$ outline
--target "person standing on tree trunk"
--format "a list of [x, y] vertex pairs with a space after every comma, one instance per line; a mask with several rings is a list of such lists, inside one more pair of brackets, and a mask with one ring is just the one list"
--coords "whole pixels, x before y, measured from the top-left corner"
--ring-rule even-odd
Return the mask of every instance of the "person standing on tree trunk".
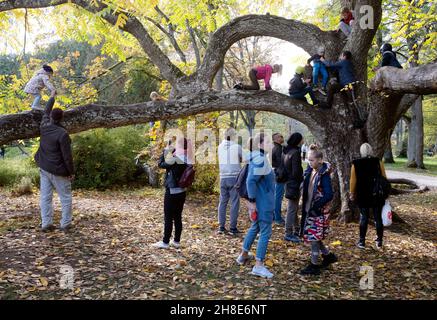
[[61, 230], [66, 231], [71, 228], [72, 216], [72, 202], [71, 183], [74, 178], [74, 171], [71, 147], [71, 140], [66, 130], [61, 124], [64, 115], [63, 110], [57, 108], [53, 108], [55, 91], [52, 94], [46, 105], [40, 126], [40, 145], [35, 155], [35, 160], [40, 170], [40, 196], [41, 216], [42, 222], [41, 227], [43, 232], [51, 231], [55, 229], [53, 225], [53, 208], [52, 204], [53, 192], [54, 188], [59, 196], [62, 208], [62, 216], [60, 224]]
[[245, 237], [241, 253], [236, 260], [237, 264], [243, 265], [254, 257], [250, 254], [250, 249], [258, 234], [259, 235], [256, 253], [256, 263], [252, 270], [252, 274], [258, 276], [266, 278], [272, 278], [273, 274], [264, 266], [264, 262], [268, 245], [272, 232], [272, 225], [274, 210], [274, 174], [265, 152], [271, 147], [271, 140], [267, 135], [260, 133], [255, 136], [252, 141], [252, 151], [250, 155], [250, 159], [246, 184], [249, 199], [248, 208], [250, 213], [255, 213], [255, 215], [251, 216], [252, 224]]
[[45, 87], [50, 90], [51, 96], [53, 98], [56, 94], [56, 89], [50, 81], [51, 77], [52, 77], [54, 72], [51, 66], [47, 65], [43, 65], [42, 69], [41, 69], [34, 75], [26, 85], [24, 89], [25, 93], [33, 95], [34, 100], [31, 106], [31, 110], [43, 110], [40, 106], [41, 94], [41, 90]]
[[350, 178], [350, 194], [351, 200], [356, 202], [360, 210], [360, 216], [359, 241], [357, 245], [360, 249], [365, 249], [365, 241], [367, 230], [370, 212], [371, 209], [372, 211], [376, 227], [377, 238], [376, 241], [376, 248], [382, 248], [383, 242], [383, 232], [382, 211], [385, 201], [372, 196], [375, 185], [375, 180], [377, 176], [381, 174], [386, 178], [386, 173], [383, 163], [378, 158], [374, 157], [372, 147], [367, 143], [363, 143], [360, 148], [360, 152], [361, 158], [353, 161]]
[[291, 135], [287, 141], [287, 145], [284, 151], [285, 156], [284, 159], [284, 165], [287, 175], [287, 181], [285, 185], [286, 193], [285, 191], [285, 196], [288, 200], [287, 212], [285, 230], [285, 235], [284, 240], [296, 243], [300, 243], [301, 241], [299, 237], [299, 224], [298, 213], [300, 194], [300, 187], [303, 180], [303, 172], [301, 156], [301, 147], [304, 141], [302, 134], [296, 132]]
[[[281, 212], [282, 206], [282, 202], [284, 195], [285, 187], [284, 183], [279, 182], [275, 181], [275, 205], [274, 218], [274, 222], [283, 226], [285, 222], [282, 216]], [[283, 146], [284, 140], [283, 136], [279, 133], [275, 133], [272, 137], [274, 145], [272, 152], [272, 165], [274, 172], [281, 166], [283, 151]]]
[[[188, 165], [193, 163], [194, 157], [191, 142], [185, 138], [181, 137], [176, 140], [176, 148], [170, 147], [170, 146], [164, 150], [159, 160], [158, 166], [161, 168], [166, 170], [164, 185], [166, 190], [164, 197], [164, 233], [163, 240], [152, 245], [154, 248], [167, 249], [171, 246], [175, 248], [179, 248], [182, 231], [182, 213], [186, 197], [186, 188], [181, 188], [179, 185], [179, 181]], [[172, 235], [173, 223], [175, 228], [174, 239], [170, 244], [170, 239]]]
[[[325, 51], [325, 47], [320, 47], [317, 53], [310, 57], [307, 61], [307, 66], [311, 67], [310, 63], [313, 62], [313, 68], [312, 66], [313, 74], [313, 81], [312, 85], [314, 90], [318, 90], [321, 94], [326, 95], [326, 88], [328, 81], [328, 76], [329, 78], [328, 72], [325, 65], [319, 60], [323, 57], [324, 58]], [[317, 88], [319, 77], [320, 74], [322, 77], [322, 84], [321, 88]]]
[[393, 51], [392, 46], [390, 43], [385, 43], [381, 46], [380, 51], [382, 56], [381, 67], [388, 66], [390, 66], [402, 69], [402, 67], [398, 60], [397, 61], [396, 55]]
[[[329, 163], [323, 161], [323, 153], [318, 150], [317, 146], [311, 145], [308, 156], [309, 166], [304, 174], [302, 220], [301, 227], [303, 236], [306, 243], [311, 243], [311, 260], [308, 266], [301, 270], [301, 274], [308, 275], [319, 275], [321, 268], [325, 268], [338, 261], [337, 257], [324, 245], [322, 241], [326, 236], [329, 230], [329, 219], [330, 203], [333, 198], [333, 192], [330, 175], [331, 173], [331, 167]], [[321, 252], [323, 260], [321, 265], [317, 264]]]
[[241, 90], [261, 90], [259, 85], [258, 80], [264, 80], [265, 90], [272, 90], [270, 82], [272, 74], [275, 73], [282, 74], [282, 64], [275, 64], [272, 66], [267, 64], [263, 66], [258, 66], [251, 69], [249, 73], [249, 78], [252, 84], [246, 85], [239, 83], [234, 86], [234, 89]]
[[229, 200], [231, 200], [230, 217], [230, 233], [237, 236], [240, 232], [237, 227], [240, 204], [240, 198], [238, 192], [235, 187], [237, 181], [237, 177], [241, 169], [241, 164], [243, 156], [241, 146], [235, 142], [236, 132], [234, 128], [228, 128], [225, 133], [225, 138], [218, 147], [218, 153], [220, 177], [220, 197], [218, 209], [218, 215], [219, 229], [218, 233], [222, 234], [226, 232], [225, 224], [226, 222], [226, 210]]

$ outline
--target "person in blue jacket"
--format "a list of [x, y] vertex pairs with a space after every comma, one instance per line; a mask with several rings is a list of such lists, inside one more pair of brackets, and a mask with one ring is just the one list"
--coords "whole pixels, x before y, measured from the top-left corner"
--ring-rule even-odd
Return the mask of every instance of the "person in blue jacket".
[[266, 278], [272, 278], [273, 274], [264, 266], [264, 262], [268, 245], [272, 232], [272, 225], [275, 205], [274, 196], [275, 187], [273, 170], [267, 158], [266, 151], [271, 148], [271, 140], [269, 136], [262, 133], [255, 135], [252, 141], [252, 151], [250, 154], [247, 181], [246, 181], [249, 200], [248, 204], [249, 212], [250, 213], [256, 210], [257, 216], [255, 220], [252, 220], [252, 224], [247, 233], [244, 240], [242, 250], [236, 261], [241, 266], [253, 258], [249, 251], [258, 234], [259, 236], [256, 253], [256, 263], [252, 270], [251, 274]]
[[[324, 245], [322, 241], [329, 231], [329, 220], [330, 204], [333, 198], [333, 192], [330, 175], [332, 170], [330, 164], [323, 160], [323, 154], [316, 145], [311, 145], [308, 155], [309, 166], [304, 173], [302, 211], [301, 230], [305, 243], [311, 243], [311, 260], [308, 266], [301, 270], [301, 274], [308, 275], [316, 275], [320, 274], [320, 269], [326, 267], [335, 262], [339, 259]], [[323, 260], [321, 265], [317, 264], [321, 252]]]
[[342, 89], [350, 84], [353, 84], [356, 80], [354, 73], [352, 61], [351, 62], [352, 57], [352, 53], [349, 51], [344, 51], [341, 56], [341, 58], [339, 61], [335, 62], [326, 61], [322, 56], [320, 59], [324, 65], [328, 67], [332, 70], [338, 71], [338, 75], [339, 79], [338, 83], [333, 84], [329, 87], [327, 95], [327, 103], [329, 108], [331, 108], [333, 102], [334, 94], [340, 92]]

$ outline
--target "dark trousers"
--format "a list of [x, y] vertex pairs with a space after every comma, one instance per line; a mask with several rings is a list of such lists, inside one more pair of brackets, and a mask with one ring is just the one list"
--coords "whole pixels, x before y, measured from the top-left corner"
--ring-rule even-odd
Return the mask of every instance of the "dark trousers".
[[255, 69], [251, 69], [249, 73], [249, 76], [251, 83], [250, 85], [243, 85], [243, 89], [246, 90], [260, 90], [260, 87], [256, 76], [257, 72]]
[[383, 238], [383, 234], [382, 211], [382, 206], [378, 206], [380, 207], [370, 208], [360, 208], [360, 242], [365, 242], [370, 212], [371, 209], [373, 212], [373, 216], [375, 221], [377, 236], [377, 241], [378, 241], [382, 242]]
[[169, 188], [167, 189], [164, 198], [164, 233], [163, 242], [167, 244], [169, 243], [172, 234], [173, 224], [174, 222], [175, 230], [174, 241], [179, 243], [182, 231], [182, 212], [186, 197], [186, 192], [175, 194], [170, 194]]
[[313, 102], [313, 104], [318, 104], [318, 101], [314, 94], [314, 93], [311, 87], [309, 86], [308, 86], [301, 91], [296, 93], [291, 94], [290, 92], [290, 96], [293, 98], [307, 102], [305, 95], [308, 94], [310, 95], [311, 99]]

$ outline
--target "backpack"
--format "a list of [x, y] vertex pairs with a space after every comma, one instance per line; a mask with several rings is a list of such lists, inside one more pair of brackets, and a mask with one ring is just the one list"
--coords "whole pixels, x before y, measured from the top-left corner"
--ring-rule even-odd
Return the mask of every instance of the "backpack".
[[246, 184], [248, 173], [249, 164], [245, 164], [240, 171], [237, 177], [237, 181], [236, 182], [235, 187], [238, 193], [241, 198], [248, 199], [247, 185]]
[[378, 173], [374, 180], [372, 192], [372, 196], [375, 200], [379, 201], [383, 201], [387, 199], [389, 196], [391, 190], [391, 186], [389, 181], [383, 176], [379, 164], [378, 165]]
[[287, 182], [288, 175], [285, 167], [285, 158], [283, 153], [282, 152], [281, 157], [280, 165], [279, 167], [275, 169], [276, 182], [280, 183], [284, 183]]
[[187, 165], [187, 166], [183, 172], [178, 182], [179, 187], [182, 188], [187, 188], [191, 186], [193, 184], [195, 176], [195, 171], [193, 165]]

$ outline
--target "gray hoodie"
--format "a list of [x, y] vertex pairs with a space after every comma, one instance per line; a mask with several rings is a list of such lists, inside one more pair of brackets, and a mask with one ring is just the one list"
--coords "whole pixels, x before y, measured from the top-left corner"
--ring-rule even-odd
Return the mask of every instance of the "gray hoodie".
[[39, 94], [41, 90], [45, 87], [52, 93], [55, 91], [55, 87], [53, 85], [50, 81], [49, 74], [43, 69], [38, 70], [36, 73], [26, 85], [24, 89], [24, 92], [30, 94], [35, 94], [33, 95]]
[[241, 146], [233, 141], [223, 140], [220, 144], [218, 148], [218, 153], [220, 172], [220, 178], [230, 178], [237, 177], [240, 171], [241, 167], [242, 149]]

